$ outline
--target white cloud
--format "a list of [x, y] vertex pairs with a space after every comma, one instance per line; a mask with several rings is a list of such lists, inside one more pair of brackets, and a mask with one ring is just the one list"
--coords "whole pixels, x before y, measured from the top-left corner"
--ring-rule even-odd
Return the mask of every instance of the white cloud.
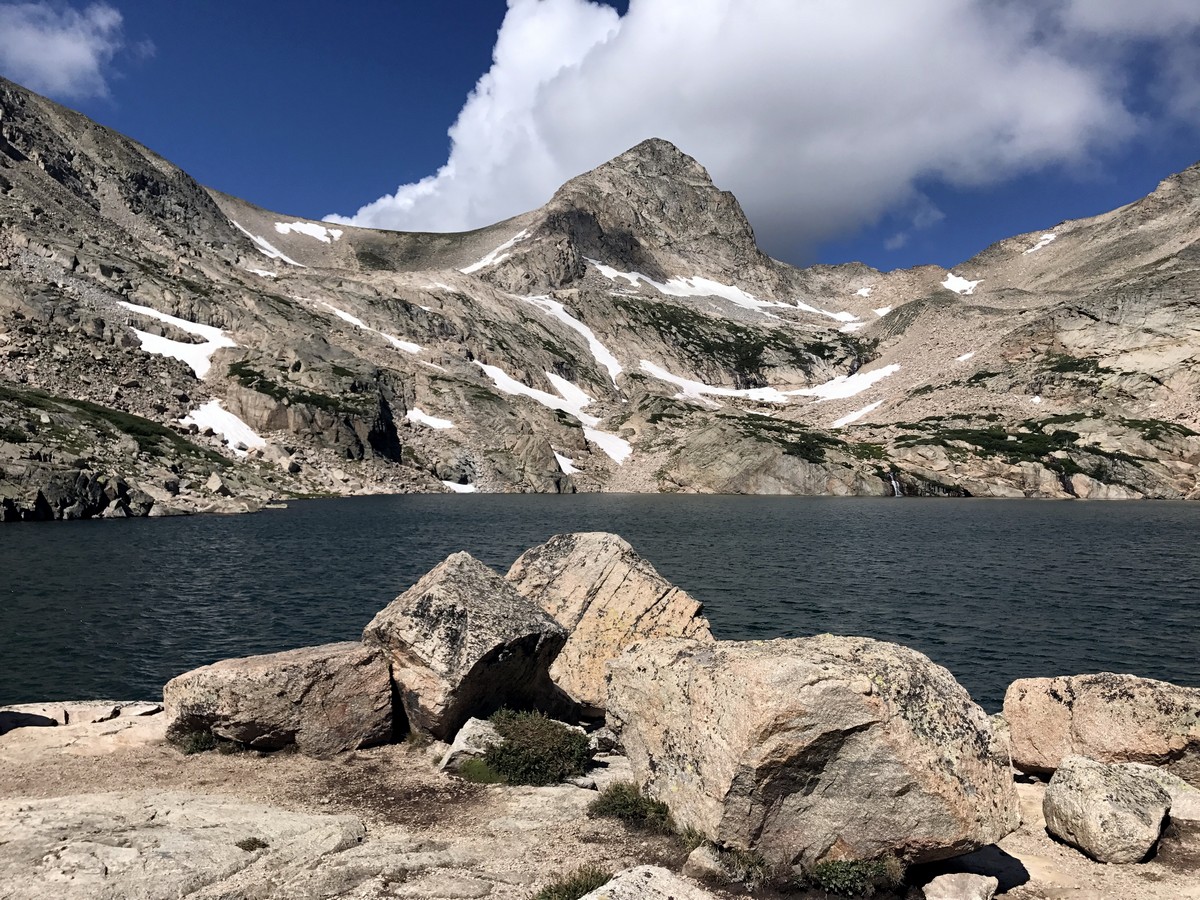
[[[560, 183], [651, 136], [667, 138], [707, 166], [718, 185], [737, 194], [768, 251], [793, 258], [807, 245], [919, 202], [916, 181], [985, 184], [1046, 165], [1084, 161], [1091, 151], [1133, 134], [1138, 122], [1123, 103], [1111, 56], [1094, 58], [1080, 49], [1103, 31], [1105, 39], [1154, 37], [1140, 21], [1148, 5], [1139, 3], [1136, 16], [1116, 0], [1062, 0], [1054, 7], [1037, 0], [905, 0], [631, 0], [626, 16], [590, 0], [510, 0], [490, 71], [480, 80], [452, 129], [450, 159], [438, 173], [334, 221], [407, 230], [457, 230], [483, 226], [542, 204]], [[1190, 23], [1196, 0], [1148, 0], [1172, 22]]]
[[[0, 4], [0, 74], [35, 91], [63, 98], [76, 99], [109, 94], [104, 70], [124, 45], [121, 13], [106, 3], [92, 3], [80, 11], [54, 2]], [[149, 53], [149, 46], [144, 44], [137, 48], [139, 53]]]

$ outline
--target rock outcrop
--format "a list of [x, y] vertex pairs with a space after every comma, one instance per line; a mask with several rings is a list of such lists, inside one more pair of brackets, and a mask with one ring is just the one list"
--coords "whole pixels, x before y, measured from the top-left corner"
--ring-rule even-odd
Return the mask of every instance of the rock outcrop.
[[1159, 839], [1171, 799], [1165, 790], [1144, 773], [1120, 764], [1106, 764], [1076, 756], [1062, 760], [1046, 790], [1043, 807], [1047, 831], [1078, 848], [1097, 861], [1108, 863], [1135, 863], [1145, 859]]
[[1051, 678], [1020, 679], [1009, 686], [1004, 699], [1004, 714], [1010, 726], [1013, 764], [1024, 771], [1040, 773], [1054, 771], [1065, 757], [1080, 756], [1103, 762], [1138, 762], [1165, 767], [1194, 785], [1200, 786], [1200, 690], [1125, 674], [1102, 673]]
[[999, 880], [994, 877], [963, 873], [956, 873], [939, 876], [925, 885], [923, 889], [924, 900], [992, 900], [999, 886]]
[[580, 900], [716, 900], [716, 895], [660, 866], [643, 865], [619, 873], [606, 884], [584, 895]]
[[609, 722], [619, 732], [639, 782], [653, 796], [667, 803], [679, 825], [696, 829], [719, 845], [758, 852], [774, 862], [809, 865], [826, 860], [877, 858], [889, 852], [913, 862], [954, 856], [997, 841], [1018, 826], [1018, 810], [1006, 756], [994, 741], [988, 718], [948, 672], [914, 650], [867, 639], [823, 635], [805, 639], [744, 642], [655, 641], [636, 645], [610, 665]]
[[448, 741], [471, 716], [483, 717], [503, 706], [558, 711], [569, 705], [551, 681], [547, 670], [566, 640], [566, 630], [536, 604], [516, 591], [499, 575], [463, 551], [450, 556], [374, 617], [363, 633], [363, 642], [386, 654], [410, 729]]
[[678, 638], [712, 640], [708, 624], [701, 614], [701, 605], [681, 589], [669, 583], [621, 537], [601, 531], [560, 535], [528, 551], [516, 560], [505, 578], [519, 592], [537, 603], [568, 631], [567, 641], [551, 668], [550, 675], [561, 689], [593, 714], [602, 714], [606, 701], [605, 664], [639, 639]]
[[469, 759], [482, 757], [488, 749], [503, 742], [502, 738], [491, 723], [485, 720], [470, 718], [460, 727], [455, 735], [452, 743], [440, 761], [439, 768], [446, 771], [457, 772], [464, 762]]
[[392, 693], [387, 664], [379, 651], [349, 641], [259, 656], [224, 660], [179, 675], [164, 686], [164, 705], [170, 720], [168, 737], [179, 741], [189, 734], [203, 732], [259, 750], [278, 750], [293, 744], [300, 752], [319, 757], [388, 742], [393, 736]]
[[1189, 792], [1172, 798], [1167, 821], [1158, 845], [1156, 858], [1164, 864], [1185, 871], [1200, 871], [1200, 792]]

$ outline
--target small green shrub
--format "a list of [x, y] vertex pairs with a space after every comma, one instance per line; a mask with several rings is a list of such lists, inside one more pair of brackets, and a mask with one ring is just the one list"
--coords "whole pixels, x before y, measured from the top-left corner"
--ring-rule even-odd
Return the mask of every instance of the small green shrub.
[[0, 428], [0, 442], [6, 442], [16, 444], [28, 442], [28, 436], [24, 430], [17, 426], [13, 425], [2, 425]]
[[422, 750], [431, 745], [433, 741], [432, 736], [425, 732], [409, 731], [404, 739], [404, 743], [408, 748], [416, 750]]
[[504, 776], [492, 769], [483, 758], [473, 757], [462, 762], [457, 770], [456, 774], [463, 779], [470, 782], [484, 784], [492, 784], [503, 783], [507, 780]]
[[718, 856], [730, 882], [742, 884], [753, 891], [773, 883], [778, 880], [776, 871], [762, 855], [756, 852], [731, 848], [718, 850]]
[[576, 900], [607, 883], [612, 878], [611, 873], [596, 866], [586, 865], [569, 874], [553, 882], [534, 895], [532, 900]]
[[636, 829], [665, 834], [675, 833], [675, 828], [668, 806], [660, 801], [653, 800], [641, 793], [636, 785], [630, 782], [615, 782], [607, 787], [587, 808], [587, 814], [591, 817], [616, 818]]
[[270, 845], [264, 840], [256, 836], [237, 841], [234, 845], [246, 852], [253, 852], [257, 850], [265, 849]]
[[873, 897], [879, 889], [894, 889], [902, 883], [904, 876], [904, 866], [894, 857], [889, 856], [876, 860], [846, 860], [820, 862], [805, 873], [807, 882], [829, 893], [853, 897]]
[[553, 720], [538, 712], [519, 712], [500, 710], [489, 719], [504, 741], [487, 750], [483, 759], [487, 766], [513, 784], [538, 785], [554, 784], [566, 778], [582, 774], [591, 760], [592, 752], [586, 735]]
[[216, 749], [218, 745], [217, 739], [209, 729], [200, 729], [180, 734], [172, 740], [184, 755], [191, 755]]

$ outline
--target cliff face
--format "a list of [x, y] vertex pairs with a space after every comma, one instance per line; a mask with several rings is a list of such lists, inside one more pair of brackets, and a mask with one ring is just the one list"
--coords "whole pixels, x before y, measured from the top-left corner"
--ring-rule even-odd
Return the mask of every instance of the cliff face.
[[664, 141], [650, 140], [564, 185], [543, 208], [464, 234], [407, 234], [332, 226], [279, 215], [205, 188], [140, 145], [8, 82], [0, 81], [0, 508], [6, 518], [187, 511], [241, 506], [294, 492], [614, 490], [848, 494], [962, 494], [1004, 496], [1191, 497], [1200, 463], [1197, 288], [1200, 278], [1200, 166], [1167, 179], [1151, 196], [1110, 213], [1002, 241], [951, 272], [932, 266], [883, 274], [858, 264], [796, 269], [762, 255], [736, 198], [714, 186], [703, 166]]

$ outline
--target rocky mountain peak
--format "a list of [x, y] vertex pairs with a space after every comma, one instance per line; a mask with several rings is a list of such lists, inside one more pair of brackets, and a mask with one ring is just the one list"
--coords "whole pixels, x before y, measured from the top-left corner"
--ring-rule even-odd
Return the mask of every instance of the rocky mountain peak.
[[718, 188], [701, 164], [666, 140], [652, 137], [563, 185], [540, 212], [541, 221], [507, 263], [490, 274], [490, 279], [507, 287], [527, 289], [558, 288], [584, 277], [589, 258], [623, 271], [637, 271], [657, 280], [698, 275], [732, 282], [734, 271], [745, 277], [748, 268], [761, 268], [767, 261], [757, 248], [753, 231], [736, 197]]

